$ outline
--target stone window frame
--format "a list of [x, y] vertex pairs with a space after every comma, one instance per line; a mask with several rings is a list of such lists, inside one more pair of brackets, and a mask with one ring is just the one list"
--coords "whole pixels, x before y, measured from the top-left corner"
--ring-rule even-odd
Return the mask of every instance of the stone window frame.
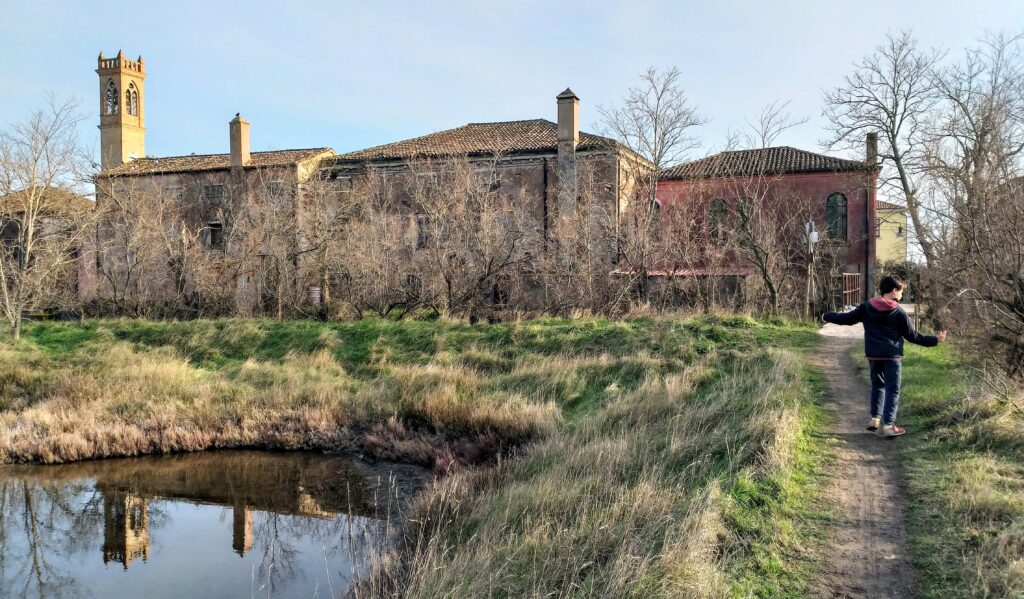
[[105, 93], [104, 106], [104, 115], [110, 116], [119, 115], [120, 104], [119, 93], [113, 79], [109, 79], [108, 82]]
[[217, 200], [222, 201], [227, 198], [227, 190], [225, 184], [205, 184], [203, 188], [203, 197], [207, 200]]
[[285, 182], [279, 179], [267, 182], [266, 189], [267, 197], [271, 199], [279, 199], [283, 197], [285, 192]]

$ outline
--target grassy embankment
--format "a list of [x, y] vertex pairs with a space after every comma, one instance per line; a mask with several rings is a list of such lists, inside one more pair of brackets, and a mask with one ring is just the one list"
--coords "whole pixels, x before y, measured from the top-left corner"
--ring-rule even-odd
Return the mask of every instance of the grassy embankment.
[[813, 567], [813, 549], [820, 539], [823, 517], [817, 498], [828, 448], [822, 437], [821, 384], [794, 354], [815, 344], [813, 330], [740, 318], [704, 318], [688, 320], [644, 319], [624, 321], [548, 319], [490, 326], [440, 322], [363, 321], [343, 324], [239, 320], [178, 323], [103, 321], [83, 326], [42, 322], [28, 327], [21, 343], [0, 342], [0, 461], [56, 461], [226, 446], [344, 449], [446, 469], [453, 463], [493, 465], [477, 469], [457, 468], [428, 491], [417, 505], [407, 539], [375, 585], [395, 585], [413, 596], [517, 596], [557, 594], [579, 596], [804, 596]]
[[945, 344], [933, 349], [908, 346], [904, 369], [900, 419], [911, 433], [898, 441], [910, 499], [908, 511], [908, 532], [918, 580], [916, 584], [922, 598], [1024, 597], [1024, 395], [1001, 399], [982, 387], [955, 347]]

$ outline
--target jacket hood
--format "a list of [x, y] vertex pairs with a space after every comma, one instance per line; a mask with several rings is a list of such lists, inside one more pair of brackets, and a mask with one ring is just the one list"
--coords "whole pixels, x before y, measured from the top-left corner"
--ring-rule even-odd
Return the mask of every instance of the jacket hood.
[[894, 300], [887, 299], [881, 296], [876, 296], [871, 298], [868, 302], [869, 305], [876, 310], [882, 312], [889, 312], [899, 307], [899, 303]]

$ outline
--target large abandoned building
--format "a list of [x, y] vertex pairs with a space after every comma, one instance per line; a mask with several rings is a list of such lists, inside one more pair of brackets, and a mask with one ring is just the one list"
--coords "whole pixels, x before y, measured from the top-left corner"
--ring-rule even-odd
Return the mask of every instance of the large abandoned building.
[[[240, 312], [251, 313], [265, 301], [268, 250], [235, 234], [247, 214], [251, 228], [252, 207], [286, 202], [292, 208], [274, 214], [291, 222], [278, 222], [275, 228], [292, 230], [295, 245], [302, 245], [314, 216], [308, 210], [330, 210], [308, 198], [326, 189], [332, 203], [338, 203], [371, 173], [388, 181], [396, 215], [409, 228], [409, 238], [422, 238], [430, 225], [408, 196], [410, 170], [424, 164], [429, 170], [444, 161], [463, 160], [479, 171], [495, 194], [516, 202], [545, 240], [557, 216], [570, 214], [584, 192], [590, 202], [601, 204], [614, 226], [628, 203], [637, 165], [649, 169], [649, 164], [626, 147], [610, 139], [579, 130], [579, 99], [569, 88], [556, 97], [557, 123], [543, 119], [472, 124], [415, 138], [340, 155], [327, 147], [260, 152], [250, 152], [250, 125], [238, 113], [229, 124], [230, 152], [222, 154], [155, 157], [145, 154], [145, 64], [141, 57], [132, 61], [120, 53], [114, 58], [98, 58], [102, 171], [95, 177], [97, 203], [100, 208], [125, 206], [124, 214], [102, 222], [96, 239], [95, 284], [82, 288], [86, 298], [128, 298], [149, 302], [196, 293], [197, 282], [185, 280], [184, 262], [202, 259], [218, 263], [218, 255], [240, 256], [246, 252], [258, 258], [215, 270], [221, 298], [231, 297]], [[147, 217], [156, 223], [148, 238], [166, 246], [160, 252], [166, 263], [132, 277], [133, 263], [142, 261], [142, 241], [130, 238]], [[302, 282], [300, 286], [328, 294], [331, 287], [342, 284], [328, 274]], [[205, 257], [185, 248], [184, 237], [194, 237]], [[615, 259], [615, 247], [601, 247], [609, 264]], [[305, 251], [293, 251], [295, 267], [308, 258]]]
[[[119, 54], [113, 58], [98, 57], [102, 171], [95, 177], [97, 205], [102, 215], [88, 266], [95, 271], [79, 285], [83, 297], [117, 302], [158, 303], [172, 298], [198, 304], [220, 301], [233, 313], [253, 314], [281, 308], [283, 295], [312, 306], [342, 293], [352, 280], [351, 247], [331, 255], [323, 249], [322, 230], [341, 219], [342, 206], [354, 198], [386, 198], [387, 211], [380, 213], [404, 245], [387, 268], [402, 270], [395, 278], [413, 285], [438, 274], [429, 260], [420, 260], [434, 227], [447, 214], [426, 210], [416, 193], [443, 186], [437, 170], [457, 161], [495, 197], [521, 212], [529, 229], [536, 232], [518, 252], [530, 256], [546, 253], [559, 222], [585, 204], [605, 216], [599, 224], [617, 240], [628, 210], [641, 197], [640, 182], [652, 174], [653, 165], [617, 141], [580, 130], [580, 100], [569, 88], [556, 96], [556, 121], [541, 119], [477, 123], [339, 155], [328, 147], [251, 152], [249, 123], [237, 113], [228, 126], [228, 153], [153, 158], [145, 152], [145, 63]], [[875, 254], [877, 172], [870, 143], [866, 161], [845, 160], [790, 148], [726, 152], [666, 169], [657, 175], [657, 199], [651, 209], [666, 212], [685, 206], [702, 214], [703, 228], [719, 230], [749, 200], [817, 222], [844, 283], [861, 295], [871, 292]], [[727, 274], [739, 289], [754, 271], [738, 257], [713, 266], [700, 255], [687, 268], [672, 272], [693, 277]], [[586, 244], [587, 250], [608, 275], [636, 275], [636, 265], [621, 266], [622, 249], [615, 242]], [[508, 293], [496, 281], [487, 288], [488, 301], [496, 302]], [[718, 232], [705, 240], [709, 256]], [[371, 179], [378, 189], [366, 192]]]

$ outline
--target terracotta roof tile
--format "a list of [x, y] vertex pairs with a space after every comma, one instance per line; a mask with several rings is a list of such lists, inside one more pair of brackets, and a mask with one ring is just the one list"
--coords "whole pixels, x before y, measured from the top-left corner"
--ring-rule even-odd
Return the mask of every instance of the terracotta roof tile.
[[722, 152], [708, 157], [674, 166], [663, 170], [659, 177], [664, 180], [718, 178], [745, 176], [773, 175], [797, 173], [860, 171], [869, 168], [865, 162], [849, 160], [818, 154], [786, 146], [759, 149]]
[[[402, 160], [410, 158], [526, 152], [555, 151], [557, 147], [557, 124], [544, 119], [482, 123], [471, 123], [460, 127], [410, 139], [364, 149], [337, 156], [335, 161], [387, 160]], [[613, 147], [617, 144], [611, 139], [580, 131], [580, 140], [577, 149], [585, 150], [602, 147]]]
[[877, 210], [889, 210], [894, 211], [905, 212], [906, 208], [903, 206], [879, 200], [877, 202]]
[[[91, 210], [96, 207], [94, 201], [65, 189], [54, 187], [50, 187], [35, 197], [38, 206], [42, 207], [45, 212], [54, 214], [63, 213], [71, 213], [83, 210]], [[28, 190], [20, 190], [0, 197], [0, 212], [20, 212], [25, 210], [25, 206], [30, 198]], [[36, 188], [37, 193], [42, 188]]]
[[[148, 157], [136, 159], [100, 173], [104, 176], [124, 176], [221, 170], [230, 168], [230, 154], [207, 154], [164, 157]], [[245, 168], [253, 168], [291, 165], [327, 153], [334, 154], [330, 148], [311, 148], [309, 149], [295, 149], [255, 152], [251, 153], [251, 161]]]

